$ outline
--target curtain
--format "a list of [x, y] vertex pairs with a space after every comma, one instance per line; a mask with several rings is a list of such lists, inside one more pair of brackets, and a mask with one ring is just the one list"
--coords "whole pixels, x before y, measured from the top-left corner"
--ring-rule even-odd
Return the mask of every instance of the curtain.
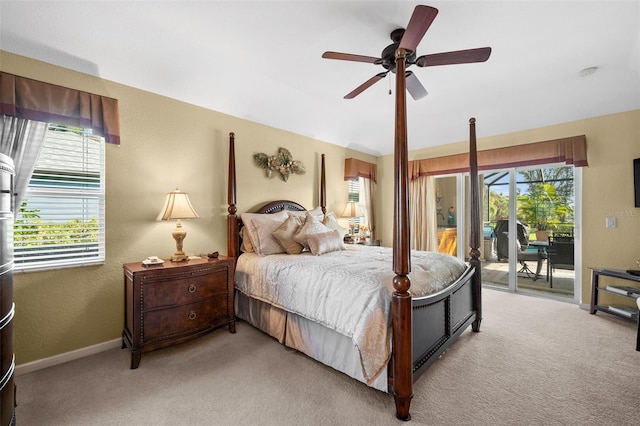
[[411, 248], [417, 250], [432, 251], [436, 252], [438, 248], [437, 235], [437, 223], [435, 193], [435, 176], [424, 176], [410, 181], [409, 186], [410, 208], [410, 228], [412, 229], [411, 238]]
[[376, 238], [375, 217], [374, 182], [372, 179], [360, 178], [361, 183], [360, 188], [361, 193], [363, 197], [363, 203], [366, 207], [367, 216], [366, 217], [367, 221], [367, 225], [370, 232], [371, 240], [375, 240]]
[[356, 179], [360, 177], [372, 180], [375, 183], [377, 183], [376, 176], [376, 164], [369, 163], [364, 161], [353, 158], [345, 158], [344, 180], [351, 180]]
[[53, 123], [84, 128], [91, 128], [95, 134], [104, 137], [107, 143], [120, 144], [120, 136], [118, 102], [114, 99], [26, 78], [0, 71], [0, 114], [31, 120]]
[[0, 151], [13, 159], [16, 172], [15, 183], [15, 201], [16, 209], [20, 208], [22, 199], [27, 189], [35, 164], [40, 152], [43, 143], [47, 128], [47, 123], [3, 115], [2, 114], [0, 122]]
[[[478, 170], [487, 170], [499, 168], [508, 168], [542, 164], [563, 163], [577, 167], [588, 166], [587, 157], [586, 137], [582, 135], [560, 139], [487, 150], [478, 151]], [[412, 180], [421, 176], [449, 174], [467, 172], [469, 168], [469, 153], [409, 161], [409, 176]]]

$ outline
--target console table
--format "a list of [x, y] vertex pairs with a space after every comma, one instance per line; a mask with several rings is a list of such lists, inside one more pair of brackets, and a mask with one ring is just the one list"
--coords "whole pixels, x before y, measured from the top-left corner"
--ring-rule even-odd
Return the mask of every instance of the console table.
[[[601, 311], [633, 321], [638, 321], [638, 308], [635, 306], [598, 305], [598, 298], [601, 291], [621, 297], [637, 301], [640, 297], [640, 276], [635, 275], [628, 273], [624, 270], [600, 268], [592, 268], [592, 274], [591, 281], [592, 289], [590, 311], [591, 314], [596, 314], [597, 311]], [[632, 282], [632, 286], [611, 285], [604, 287], [599, 287], [599, 279], [602, 275]]]

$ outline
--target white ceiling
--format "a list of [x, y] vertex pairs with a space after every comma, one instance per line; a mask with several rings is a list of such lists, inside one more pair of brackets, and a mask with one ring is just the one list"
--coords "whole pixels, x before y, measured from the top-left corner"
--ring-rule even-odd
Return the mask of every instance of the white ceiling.
[[[378, 57], [389, 43], [391, 30], [406, 26], [416, 5], [425, 4], [439, 9], [439, 14], [418, 46], [417, 55], [488, 46], [493, 50], [488, 62], [412, 69], [430, 94], [419, 102], [407, 97], [409, 150], [468, 140], [468, 118], [476, 117], [479, 138], [640, 108], [640, 1], [198, 1], [116, 1], [0, 1], [0, 49], [75, 70], [363, 152], [378, 155], [393, 153], [394, 97], [389, 95], [391, 74], [354, 99], [346, 101], [343, 96], [384, 69], [380, 65], [322, 59], [322, 53], [328, 50]], [[597, 73], [581, 78], [581, 69], [597, 66]]]

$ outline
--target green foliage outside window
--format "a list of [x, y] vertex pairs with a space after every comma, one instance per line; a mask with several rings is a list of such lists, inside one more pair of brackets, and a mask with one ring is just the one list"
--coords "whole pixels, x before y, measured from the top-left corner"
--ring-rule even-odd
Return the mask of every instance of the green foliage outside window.
[[43, 220], [39, 215], [39, 209], [30, 209], [27, 204], [28, 200], [24, 200], [21, 204], [20, 213], [15, 221], [14, 236], [14, 247], [39, 247], [49, 245], [71, 245], [76, 246], [89, 244], [94, 245], [98, 243], [99, 239], [99, 222], [97, 218], [93, 218], [88, 220], [78, 219], [69, 219], [65, 221]]

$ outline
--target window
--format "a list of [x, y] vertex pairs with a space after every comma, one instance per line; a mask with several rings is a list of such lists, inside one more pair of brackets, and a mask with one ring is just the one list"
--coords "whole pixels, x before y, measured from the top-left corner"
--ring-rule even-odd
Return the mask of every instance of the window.
[[360, 224], [366, 224], [367, 211], [366, 205], [363, 200], [364, 200], [364, 196], [361, 192], [364, 185], [362, 185], [362, 178], [357, 178], [346, 181], [348, 182], [348, 201], [353, 201], [357, 203], [359, 208], [363, 215], [362, 217], [356, 217], [353, 219], [355, 226], [355, 233], [358, 234], [360, 230], [359, 227]]
[[352, 201], [359, 202], [360, 183], [359, 178], [357, 179], [348, 180], [348, 201]]
[[43, 145], [27, 190], [15, 219], [14, 228], [14, 245], [15, 267], [16, 272], [98, 264], [105, 262], [104, 226], [105, 217], [104, 210], [104, 138], [92, 135], [90, 130], [49, 124]]

